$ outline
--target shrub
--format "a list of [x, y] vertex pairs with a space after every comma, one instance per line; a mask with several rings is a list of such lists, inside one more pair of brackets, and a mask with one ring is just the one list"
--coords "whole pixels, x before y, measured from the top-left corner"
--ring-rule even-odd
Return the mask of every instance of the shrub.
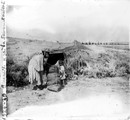
[[[126, 75], [130, 74], [130, 66], [129, 61], [130, 63], [128, 56], [124, 54], [120, 54], [119, 52], [105, 52], [107, 53], [102, 53], [98, 54], [98, 56], [94, 58], [92, 56], [91, 60], [88, 60], [88, 58], [84, 59], [82, 55], [82, 57], [73, 55], [73, 57], [69, 57], [68, 60], [67, 66], [71, 68], [73, 72], [71, 73], [78, 75], [83, 75], [89, 78], [100, 78], [122, 76], [128, 76]], [[89, 57], [90, 59], [90, 56]], [[126, 59], [123, 59], [124, 58]]]
[[116, 65], [115, 70], [116, 68], [116, 75], [119, 76], [124, 76], [130, 74], [130, 67], [128, 63], [126, 62], [121, 61], [123, 62], [118, 62]]
[[6, 76], [7, 80], [7, 86], [11, 86], [20, 87], [28, 84], [27, 77], [28, 73], [27, 70], [27, 66], [23, 65], [19, 65], [15, 63], [13, 59], [7, 59], [7, 72]]
[[69, 68], [66, 68], [67, 79], [69, 80], [72, 79], [73, 75], [73, 70], [70, 66]]

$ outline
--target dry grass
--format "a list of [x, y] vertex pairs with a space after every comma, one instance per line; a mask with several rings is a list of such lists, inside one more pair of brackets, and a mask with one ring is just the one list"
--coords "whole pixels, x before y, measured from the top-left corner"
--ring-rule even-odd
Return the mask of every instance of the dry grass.
[[[106, 53], [99, 53], [97, 57], [93, 58], [90, 57], [93, 55], [87, 55], [89, 56], [85, 58], [87, 59], [83, 59], [82, 54], [84, 57], [84, 54], [80, 53], [80, 57], [77, 55], [75, 55], [73, 54], [74, 57], [70, 56], [67, 64], [68, 68], [68, 69], [72, 69], [72, 74], [80, 75], [84, 75], [88, 77], [89, 78], [100, 78], [111, 77], [115, 77], [128, 76], [130, 73], [130, 60], [128, 55], [127, 54], [123, 54], [118, 52], [110, 51], [106, 51]], [[77, 52], [76, 54], [78, 54]]]

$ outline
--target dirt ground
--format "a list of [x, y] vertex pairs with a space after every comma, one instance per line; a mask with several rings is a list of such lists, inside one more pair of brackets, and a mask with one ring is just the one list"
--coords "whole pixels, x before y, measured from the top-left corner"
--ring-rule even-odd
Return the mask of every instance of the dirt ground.
[[29, 86], [23, 89], [12, 92], [7, 94], [8, 96], [8, 113], [9, 115], [14, 112], [21, 108], [23, 108], [26, 106], [30, 106], [34, 105], [41, 106], [50, 105], [58, 103], [63, 103], [67, 102], [72, 101], [83, 98], [83, 99], [87, 97], [94, 96], [99, 97], [103, 95], [108, 96], [108, 99], [114, 96], [114, 99], [120, 101], [120, 103], [113, 103], [113, 105], [116, 105], [117, 109], [120, 105], [121, 104], [122, 105], [121, 110], [122, 108], [122, 113], [125, 113], [129, 111], [130, 105], [130, 96], [129, 79], [127, 78], [122, 78], [118, 77], [114, 78], [108, 78], [100, 79], [86, 78], [82, 76], [80, 76], [77, 80], [69, 81], [67, 85], [59, 92], [52, 92], [46, 89], [42, 90], [32, 90], [32, 88], [33, 87]]

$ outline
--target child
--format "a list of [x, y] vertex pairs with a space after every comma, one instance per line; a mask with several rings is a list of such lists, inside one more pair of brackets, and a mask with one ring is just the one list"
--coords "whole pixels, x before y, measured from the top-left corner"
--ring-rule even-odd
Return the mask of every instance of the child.
[[59, 69], [60, 81], [61, 86], [64, 87], [65, 83], [66, 76], [65, 69], [64, 64], [63, 66], [63, 61], [59, 61]]

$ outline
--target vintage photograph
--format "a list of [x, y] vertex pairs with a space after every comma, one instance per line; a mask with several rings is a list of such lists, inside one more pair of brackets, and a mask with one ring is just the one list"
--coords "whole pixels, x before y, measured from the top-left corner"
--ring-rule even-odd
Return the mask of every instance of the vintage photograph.
[[6, 50], [7, 54], [6, 61], [6, 90], [8, 99], [7, 102], [7, 120], [12, 120], [16, 119], [21, 120], [78, 120], [130, 120], [130, 73], [130, 54], [129, 37], [130, 33], [129, 24], [130, 18], [129, 14], [130, 10], [130, 0], [36, 0], [26, 0], [20, 1], [12, 0], [6, 2]]

